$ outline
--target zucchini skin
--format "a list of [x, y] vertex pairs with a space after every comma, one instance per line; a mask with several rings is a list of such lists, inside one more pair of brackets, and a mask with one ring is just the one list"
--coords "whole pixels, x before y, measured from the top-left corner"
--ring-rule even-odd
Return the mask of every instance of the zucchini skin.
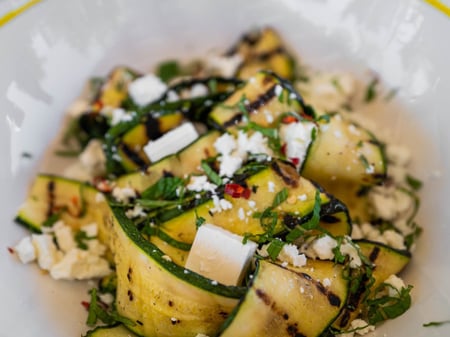
[[200, 332], [211, 335], [216, 331], [235, 306], [240, 298], [245, 294], [246, 289], [242, 287], [228, 286], [222, 285], [193, 272], [187, 271], [166, 258], [164, 253], [140, 234], [131, 220], [127, 218], [123, 209], [111, 206], [112, 218], [113, 238], [112, 242], [118, 278], [117, 284], [116, 307], [119, 313], [133, 321], [141, 323], [127, 327], [138, 334], [150, 337], [184, 337], [193, 336]]
[[87, 332], [83, 337], [140, 337], [125, 327], [121, 324], [117, 324], [119, 325], [107, 326], [100, 326], [93, 329]]

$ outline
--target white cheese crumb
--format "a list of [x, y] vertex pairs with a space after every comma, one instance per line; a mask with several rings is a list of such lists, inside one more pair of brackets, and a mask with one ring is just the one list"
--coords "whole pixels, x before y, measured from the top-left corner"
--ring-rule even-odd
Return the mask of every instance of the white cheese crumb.
[[112, 115], [111, 121], [111, 125], [113, 126], [123, 122], [131, 121], [133, 119], [133, 115], [131, 113], [127, 113], [124, 109], [120, 108], [116, 108], [111, 111], [111, 117]]
[[404, 167], [408, 165], [411, 159], [411, 153], [409, 149], [405, 147], [393, 144], [389, 144], [386, 148], [386, 154], [388, 159], [397, 166], [402, 166]]
[[365, 321], [361, 319], [356, 319], [352, 321], [350, 325], [351, 327], [351, 329], [356, 329], [355, 333], [362, 336], [370, 332], [375, 330], [375, 326], [371, 325]]
[[383, 237], [389, 246], [393, 247], [393, 248], [401, 250], [406, 249], [406, 247], [404, 243], [404, 239], [402, 235], [393, 230], [390, 229], [383, 232]]
[[385, 283], [391, 286], [392, 287], [388, 287], [388, 293], [390, 297], [398, 297], [401, 290], [401, 289], [406, 288], [404, 281], [400, 278], [393, 274], [387, 278], [384, 282]]
[[111, 272], [108, 261], [96, 254], [90, 253], [92, 251], [75, 248], [70, 251], [57, 263], [50, 269], [50, 275], [55, 279], [78, 280], [82, 280], [102, 277], [107, 275]]
[[228, 155], [223, 155], [223, 156], [219, 158], [220, 162], [220, 168], [219, 175], [221, 176], [232, 177], [235, 172], [240, 168], [241, 168], [243, 161], [241, 157]]
[[37, 259], [36, 258], [36, 253], [35, 248], [32, 242], [31, 236], [27, 236], [22, 239], [19, 242], [14, 248], [14, 250], [22, 263], [24, 264], [32, 262]]
[[208, 181], [208, 177], [205, 175], [201, 175], [203, 176], [191, 176], [190, 179], [189, 184], [186, 186], [187, 190], [197, 192], [207, 191], [212, 192], [214, 193], [217, 187], [218, 186]]
[[32, 234], [32, 242], [35, 248], [38, 264], [41, 269], [46, 270], [50, 270], [59, 260], [61, 256], [59, 253], [55, 244], [53, 241], [53, 236], [48, 234]]
[[275, 186], [274, 182], [270, 181], [268, 183], [268, 191], [272, 193], [276, 192], [275, 191]]
[[167, 255], [163, 255], [162, 258], [167, 261], [170, 262], [172, 262], [172, 258], [171, 257]]
[[170, 89], [167, 93], [167, 102], [175, 102], [179, 100], [179, 96], [178, 95], [175, 91], [171, 90]]
[[115, 187], [112, 192], [112, 195], [117, 201], [125, 203], [129, 203], [131, 199], [135, 198], [136, 197], [136, 193], [134, 189], [130, 187], [125, 187], [123, 188], [119, 187]]
[[85, 225], [80, 228], [81, 231], [85, 232], [86, 236], [90, 238], [92, 238], [97, 237], [98, 233], [98, 225], [95, 223], [92, 223]]
[[241, 56], [237, 54], [229, 57], [223, 56], [213, 55], [207, 58], [206, 61], [207, 67], [215, 70], [219, 71], [222, 76], [227, 77], [231, 77], [236, 73], [237, 69], [243, 60]]
[[349, 264], [351, 268], [356, 268], [360, 266], [361, 266], [362, 262], [357, 249], [351, 244], [348, 242], [346, 242], [340, 245], [340, 252], [344, 255], [349, 256], [350, 259]]
[[286, 145], [286, 157], [290, 159], [294, 158], [298, 159], [297, 167], [303, 162], [310, 144], [311, 144], [312, 140], [312, 136], [313, 130], [317, 128], [314, 123], [310, 122], [296, 122], [298, 123], [282, 124], [280, 128], [280, 136], [282, 140]]
[[220, 198], [216, 195], [213, 195], [212, 198], [214, 206], [215, 207], [211, 209], [211, 212], [216, 213], [216, 212], [219, 213], [225, 210], [232, 209], [233, 205], [228, 201], [225, 199], [218, 199]]
[[108, 305], [112, 304], [114, 301], [114, 296], [112, 294], [108, 293], [103, 293], [105, 294], [100, 294], [98, 295], [101, 302], [102, 302]]
[[[312, 249], [312, 253], [313, 257], [317, 257], [320, 259], [326, 260], [330, 260], [334, 258], [334, 254], [333, 249], [338, 246], [337, 245], [337, 241], [331, 237], [327, 235], [325, 235], [313, 241], [313, 242], [310, 247]], [[311, 250], [308, 250], [308, 254], [309, 252]]]
[[95, 199], [96, 203], [100, 203], [105, 201], [105, 196], [102, 194], [104, 193], [98, 192], [95, 197]]
[[162, 82], [160, 78], [152, 74], [149, 74], [144, 76], [137, 79], [130, 83], [128, 87], [129, 93], [134, 102], [140, 106], [144, 106], [161, 97], [167, 89], [166, 83]]
[[282, 94], [283, 90], [283, 89], [278, 83], [275, 87], [274, 92], [277, 97], [278, 97]]
[[302, 194], [297, 197], [299, 201], [305, 201], [307, 200], [307, 196], [306, 194]]
[[329, 278], [325, 278], [322, 283], [323, 283], [324, 286], [327, 287], [331, 286], [331, 282], [332, 283], [330, 279]]
[[132, 209], [128, 209], [125, 214], [126, 214], [127, 217], [131, 219], [139, 217], [144, 217], [147, 215], [144, 210], [143, 207], [138, 204], [136, 204]]
[[72, 249], [76, 247], [76, 243], [74, 239], [74, 235], [72, 230], [70, 226], [67, 226], [63, 221], [59, 221], [54, 224], [52, 228], [55, 235], [58, 246], [60, 250], [66, 253]]
[[194, 98], [198, 97], [205, 96], [208, 94], [208, 89], [204, 84], [198, 83], [194, 85], [193, 85], [190, 91], [190, 98]]
[[285, 244], [279, 254], [277, 258], [282, 261], [284, 261], [296, 267], [300, 267], [306, 265], [306, 257], [304, 254], [300, 254], [298, 249], [296, 245], [290, 244]]
[[250, 200], [249, 199], [248, 204], [251, 208], [255, 208], [256, 206], [256, 202], [252, 200]]
[[243, 208], [241, 208], [243, 207], [239, 208], [238, 212], [238, 216], [240, 220], [244, 220], [245, 218], [245, 213]]
[[228, 155], [232, 153], [232, 151], [236, 149], [237, 145], [235, 138], [230, 134], [229, 133], [225, 133], [218, 138], [217, 138], [213, 145], [216, 150], [219, 154], [226, 155]]

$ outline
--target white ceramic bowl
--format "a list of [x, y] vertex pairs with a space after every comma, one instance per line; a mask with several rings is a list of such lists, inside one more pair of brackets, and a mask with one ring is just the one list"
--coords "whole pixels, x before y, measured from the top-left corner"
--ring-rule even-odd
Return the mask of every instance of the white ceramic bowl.
[[[93, 75], [104, 75], [114, 65], [127, 64], [141, 70], [148, 70], [158, 60], [201, 55], [212, 48], [222, 49], [231, 44], [244, 31], [256, 26], [273, 25], [306, 62], [320, 68], [349, 70], [361, 77], [369, 69], [376, 71], [387, 86], [400, 88], [397, 100], [405, 106], [407, 113], [390, 111], [387, 119], [395, 140], [414, 148], [414, 173], [426, 182], [422, 195], [422, 206], [419, 218], [424, 230], [413, 259], [404, 276], [408, 282], [414, 284], [412, 309], [403, 316], [382, 326], [376, 331], [376, 336], [409, 337], [450, 336], [450, 325], [434, 328], [424, 328], [421, 323], [450, 319], [450, 210], [447, 194], [450, 190], [450, 138], [448, 130], [450, 123], [450, 45], [448, 41], [450, 18], [423, 1], [415, 0], [380, 1], [334, 0], [192, 1], [175, 0], [165, 1], [112, 0], [107, 1], [72, 0], [48, 0], [38, 4], [0, 28], [0, 106], [2, 119], [0, 123], [0, 153], [4, 161], [0, 168], [1, 190], [0, 214], [2, 233], [0, 237], [0, 336], [79, 336], [84, 329], [85, 312], [79, 303], [87, 297], [85, 283], [55, 282], [35, 267], [23, 266], [10, 256], [6, 248], [16, 243], [27, 232], [12, 222], [16, 210], [25, 197], [26, 189], [36, 171], [41, 155], [59, 127], [64, 110], [79, 93], [86, 79]], [[23, 158], [23, 152], [31, 153], [33, 158]]]

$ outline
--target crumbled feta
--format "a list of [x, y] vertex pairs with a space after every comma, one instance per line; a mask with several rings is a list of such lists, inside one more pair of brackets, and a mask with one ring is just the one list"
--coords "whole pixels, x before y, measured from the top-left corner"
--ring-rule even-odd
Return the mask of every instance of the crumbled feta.
[[291, 159], [294, 158], [298, 159], [298, 166], [303, 162], [307, 152], [309, 146], [312, 141], [312, 135], [313, 131], [316, 127], [314, 123], [308, 122], [296, 122], [298, 123], [283, 124], [280, 128], [280, 136], [282, 140], [286, 145], [286, 157]]
[[130, 187], [122, 187], [124, 188], [119, 187], [115, 187], [112, 192], [112, 195], [117, 201], [125, 203], [129, 203], [131, 199], [135, 198], [136, 197], [136, 193], [134, 189]]
[[307, 195], [305, 194], [300, 194], [302, 195], [298, 195], [298, 197], [297, 197], [299, 201], [306, 201], [307, 199]]
[[323, 283], [324, 286], [327, 287], [331, 286], [331, 282], [332, 283], [330, 279], [329, 278], [325, 278], [322, 283]]
[[310, 245], [307, 251], [307, 255], [311, 254], [311, 257], [317, 257], [324, 260], [330, 260], [334, 258], [334, 254], [333, 249], [337, 247], [337, 241], [328, 235], [325, 235], [313, 241]]
[[34, 245], [33, 245], [31, 236], [25, 236], [14, 248], [14, 250], [17, 255], [22, 263], [26, 264], [32, 262], [36, 260], [36, 253]]
[[375, 214], [385, 220], [394, 220], [399, 218], [408, 216], [410, 212], [414, 207], [413, 200], [407, 193], [395, 187], [385, 187], [381, 186], [373, 188], [369, 194], [369, 200]]
[[238, 153], [242, 156], [246, 156], [247, 153], [256, 154], [262, 154], [273, 155], [267, 144], [268, 140], [262, 133], [258, 132], [254, 132], [250, 137], [247, 133], [242, 130], [239, 130], [237, 142], [238, 144]]
[[138, 78], [129, 84], [128, 89], [130, 95], [134, 102], [140, 106], [144, 106], [161, 97], [167, 89], [166, 83], [162, 82], [160, 78], [152, 74], [149, 74], [142, 77]]
[[406, 247], [404, 243], [404, 237], [400, 234], [393, 230], [389, 229], [390, 230], [385, 230], [382, 235], [385, 240], [389, 246], [393, 247], [393, 248], [401, 250], [406, 249]]
[[95, 223], [92, 223], [85, 225], [80, 228], [81, 231], [85, 232], [86, 236], [90, 238], [92, 238], [97, 237], [98, 233], [98, 225]]
[[300, 254], [298, 249], [296, 245], [290, 244], [285, 244], [279, 254], [277, 258], [281, 261], [287, 262], [288, 263], [296, 267], [300, 267], [306, 265], [306, 261], [307, 261], [306, 257], [304, 254]]
[[224, 155], [228, 155], [232, 153], [232, 151], [236, 149], [237, 145], [235, 138], [232, 135], [228, 133], [224, 133], [224, 134], [217, 138], [213, 145], [215, 149], [219, 154]]
[[386, 153], [388, 160], [395, 164], [397, 166], [402, 166], [404, 167], [408, 165], [411, 159], [411, 153], [409, 149], [405, 147], [393, 144], [389, 144], [386, 148]]
[[105, 173], [106, 168], [105, 163], [106, 165], [106, 158], [102, 146], [102, 141], [95, 139], [91, 139], [88, 144], [81, 154], [80, 153], [79, 159], [83, 166], [84, 166], [91, 176], [99, 176]]
[[275, 183], [273, 181], [269, 181], [268, 184], [268, 191], [272, 193], [276, 192], [275, 191]]
[[279, 97], [282, 94], [283, 90], [282, 85], [281, 87], [278, 83], [275, 87], [274, 91], [275, 95], [275, 96]]
[[224, 155], [220, 157], [219, 156], [220, 166], [219, 175], [223, 177], [223, 176], [228, 177], [232, 177], [235, 172], [242, 166], [243, 160], [242, 158], [238, 156]]
[[342, 254], [349, 257], [349, 266], [352, 268], [356, 268], [360, 266], [361, 266], [362, 262], [358, 251], [353, 244], [349, 243], [350, 242], [346, 242], [341, 244], [340, 249], [341, 254]]
[[190, 179], [189, 184], [186, 186], [187, 190], [197, 192], [208, 191], [214, 193], [217, 187], [218, 186], [208, 181], [208, 177], [205, 175], [201, 175], [203, 176], [191, 176]]
[[404, 288], [406, 288], [404, 281], [400, 278], [393, 274], [392, 274], [383, 282], [387, 284], [388, 284], [388, 293], [390, 297], [397, 297], [399, 296], [399, 292]]
[[245, 213], [243, 208], [241, 206], [238, 211], [238, 216], [240, 220], [245, 220]]
[[193, 85], [190, 91], [190, 98], [194, 98], [208, 95], [209, 90], [208, 89], [204, 84], [198, 83], [194, 85]]
[[243, 244], [243, 237], [211, 224], [203, 224], [198, 230], [188, 257], [186, 263], [186, 268], [196, 272], [217, 282], [228, 285], [238, 285], [241, 281], [256, 249], [257, 244], [251, 241], [247, 241], [247, 243]]
[[151, 141], [146, 144], [143, 149], [149, 159], [153, 162], [157, 161], [162, 158], [175, 153], [179, 151], [196, 140], [198, 138], [198, 134], [193, 124], [191, 123], [185, 123], [169, 131], [159, 138]]
[[167, 99], [166, 97], [167, 102], [175, 102], [179, 100], [180, 98], [176, 92], [172, 90], [169, 90], [167, 93]]
[[224, 199], [218, 199], [220, 198], [216, 195], [213, 195], [212, 198], [214, 206], [215, 207], [211, 209], [211, 212], [216, 213], [216, 212], [219, 213], [226, 210], [232, 209], [233, 206], [228, 200]]
[[142, 207], [138, 204], [136, 204], [132, 209], [128, 209], [125, 214], [126, 214], [127, 217], [131, 219], [134, 218], [140, 217], [144, 217], [147, 215]]
[[66, 253], [72, 249], [76, 247], [76, 243], [74, 239], [74, 235], [72, 230], [70, 226], [68, 226], [62, 221], [57, 221], [53, 226], [53, 232], [54, 232], [57, 243], [60, 250]]
[[35, 248], [37, 259], [38, 264], [41, 269], [46, 270], [50, 270], [59, 260], [61, 256], [60, 252], [58, 252], [57, 248], [53, 240], [53, 236], [49, 234], [32, 234], [32, 242]]
[[101, 292], [98, 296], [101, 302], [108, 305], [112, 304], [114, 301], [114, 296], [112, 294], [108, 293], [105, 293], [101, 294]]
[[236, 73], [237, 69], [243, 60], [241, 56], [237, 54], [228, 57], [215, 55], [208, 57], [206, 61], [207, 67], [219, 71], [220, 74], [225, 77], [231, 77]]
[[111, 111], [112, 118], [111, 119], [111, 125], [113, 126], [120, 123], [121, 122], [125, 122], [133, 120], [131, 119], [133, 118], [131, 113], [127, 113], [124, 109], [120, 108], [116, 108]]
[[88, 250], [91, 254], [95, 255], [102, 256], [104, 255], [107, 249], [105, 245], [102, 244], [99, 240], [95, 239], [90, 239], [86, 241], [87, 247], [88, 245]]
[[57, 263], [50, 268], [50, 275], [55, 279], [59, 279], [74, 280], [72, 279], [81, 280], [103, 277], [111, 273], [108, 261], [98, 255], [92, 253], [88, 250], [83, 250], [76, 248], [70, 251]]
[[355, 333], [362, 336], [370, 332], [375, 330], [375, 326], [371, 325], [365, 321], [361, 319], [355, 319], [351, 322], [350, 326], [352, 330], [356, 330]]

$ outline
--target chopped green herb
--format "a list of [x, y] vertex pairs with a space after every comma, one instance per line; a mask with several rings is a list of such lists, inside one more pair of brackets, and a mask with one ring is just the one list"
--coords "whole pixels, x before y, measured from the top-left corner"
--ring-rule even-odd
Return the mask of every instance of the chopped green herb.
[[267, 252], [272, 260], [275, 260], [278, 256], [283, 248], [283, 247], [285, 244], [285, 242], [284, 242], [279, 239], [275, 239], [273, 240], [272, 240], [267, 248]]
[[284, 97], [286, 94], [286, 92], [284, 88], [279, 95], [278, 97], [278, 101], [281, 103], [283, 103], [284, 99]]
[[167, 82], [181, 74], [181, 69], [178, 62], [174, 60], [170, 60], [165, 62], [160, 63], [157, 67], [156, 74], [160, 77], [162, 81]]
[[222, 180], [218, 174], [210, 167], [207, 161], [203, 160], [202, 159], [201, 166], [201, 167], [211, 182], [212, 182], [218, 186], [222, 185]]
[[369, 172], [372, 168], [368, 160], [365, 156], [361, 154], [359, 157], [360, 161], [361, 161], [365, 168], [366, 172]]
[[286, 188], [284, 188], [276, 194], [272, 204], [272, 208], [275, 208], [285, 201], [288, 197], [288, 189]]
[[47, 218], [42, 224], [43, 227], [51, 227], [60, 219], [61, 211], [59, 212], [54, 213]]
[[88, 248], [88, 246], [85, 241], [95, 239], [95, 237], [89, 237], [85, 231], [81, 230], [80, 230], [75, 234], [74, 238], [76, 243], [77, 243], [77, 247], [83, 250], [87, 250]]
[[445, 324], [450, 324], [450, 320], [445, 320], [443, 321], [431, 321], [422, 325], [424, 327], [437, 327], [441, 326]]
[[[411, 299], [410, 292], [413, 287], [409, 285], [405, 288], [400, 289], [397, 296], [384, 296], [380, 297], [375, 294], [375, 297], [367, 300], [368, 310], [368, 319], [370, 324], [375, 324], [388, 319], [392, 319], [397, 317], [401, 315], [409, 309], [411, 305]], [[377, 294], [384, 291], [388, 287], [392, 287], [391, 285], [383, 283], [377, 288], [376, 293]]]
[[184, 180], [178, 177], [163, 177], [154, 184], [145, 190], [141, 194], [142, 199], [157, 200], [171, 200], [177, 198], [177, 191], [180, 187], [184, 186]]
[[159, 200], [141, 199], [137, 199], [136, 202], [145, 208], [150, 209], [154, 209], [169, 206], [180, 204], [178, 200]]
[[202, 217], [199, 217], [196, 209], [195, 211], [196, 223], [196, 227], [197, 229], [206, 222], [206, 219]]
[[406, 179], [407, 184], [415, 191], [420, 190], [423, 184], [420, 180], [408, 174], [405, 179]]
[[217, 80], [215, 79], [210, 79], [208, 82], [208, 87], [210, 91], [211, 94], [213, 94], [217, 93]]
[[320, 192], [316, 190], [315, 197], [315, 204], [314, 202], [313, 212], [311, 217], [306, 223], [302, 224], [302, 227], [308, 230], [314, 229], [318, 227], [320, 220], [321, 200]]
[[368, 85], [367, 88], [365, 96], [365, 102], [368, 103], [372, 101], [376, 98], [377, 94], [376, 89], [377, 84], [378, 86], [379, 80], [379, 79], [375, 77], [374, 77]]
[[329, 114], [322, 114], [324, 115], [320, 115], [316, 120], [316, 122], [320, 123], [321, 122], [329, 123], [331, 118], [331, 115]]

